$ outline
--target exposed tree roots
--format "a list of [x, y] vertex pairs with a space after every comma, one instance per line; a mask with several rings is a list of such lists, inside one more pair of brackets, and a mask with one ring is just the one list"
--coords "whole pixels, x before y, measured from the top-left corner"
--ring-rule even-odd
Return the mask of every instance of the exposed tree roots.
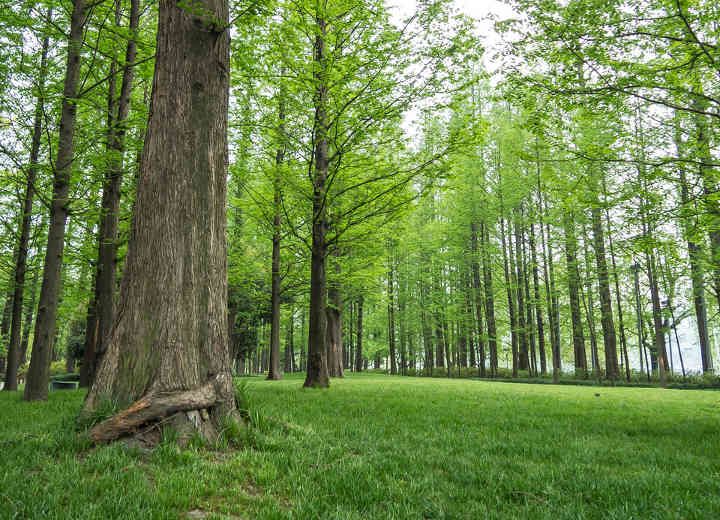
[[217, 381], [213, 380], [197, 388], [185, 391], [169, 393], [150, 393], [135, 402], [126, 409], [93, 427], [90, 432], [90, 437], [93, 442], [99, 444], [111, 442], [122, 437], [141, 433], [154, 425], [158, 425], [167, 422], [176, 429], [182, 424], [189, 426], [205, 438], [211, 437], [217, 430], [210, 417], [208, 410], [218, 405], [218, 393], [215, 385]]

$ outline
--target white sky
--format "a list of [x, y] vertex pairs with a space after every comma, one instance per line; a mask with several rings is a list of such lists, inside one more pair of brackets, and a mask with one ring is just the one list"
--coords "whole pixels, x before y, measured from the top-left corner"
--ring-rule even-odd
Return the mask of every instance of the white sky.
[[[460, 12], [478, 20], [477, 33], [485, 49], [484, 62], [487, 69], [492, 72], [496, 69], [496, 65], [493, 61], [493, 57], [500, 44], [500, 37], [494, 32], [492, 17], [499, 21], [513, 17], [514, 12], [507, 4], [499, 0], [454, 0], [455, 7]], [[416, 0], [385, 0], [387, 4], [399, 19], [410, 15], [415, 11]]]

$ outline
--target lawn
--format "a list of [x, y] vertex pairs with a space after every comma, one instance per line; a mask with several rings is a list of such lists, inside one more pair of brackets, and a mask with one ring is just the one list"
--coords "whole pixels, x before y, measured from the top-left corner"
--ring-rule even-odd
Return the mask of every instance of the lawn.
[[200, 446], [178, 449], [171, 436], [151, 454], [119, 444], [93, 449], [74, 430], [74, 419], [82, 400], [82, 392], [55, 392], [47, 403], [21, 403], [17, 394], [0, 393], [0, 518], [183, 518], [354, 518], [720, 518], [720, 392], [712, 391], [534, 385], [364, 375], [334, 381], [331, 390], [303, 390], [297, 375], [275, 383], [252, 378], [247, 385], [253, 426], [242, 436], [244, 448], [223, 450]]

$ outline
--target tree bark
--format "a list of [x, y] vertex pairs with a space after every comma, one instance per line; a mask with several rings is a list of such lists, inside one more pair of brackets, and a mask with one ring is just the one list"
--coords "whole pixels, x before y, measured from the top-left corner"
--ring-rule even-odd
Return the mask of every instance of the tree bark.
[[285, 130], [285, 117], [284, 94], [280, 88], [278, 107], [278, 117], [279, 125], [278, 132], [280, 140], [276, 154], [275, 169], [273, 179], [273, 226], [271, 280], [271, 323], [269, 368], [267, 380], [279, 380], [283, 377], [280, 368], [280, 333], [281, 311], [281, 275], [280, 271], [281, 255], [281, 213], [282, 209], [281, 170], [285, 154], [284, 138]]
[[325, 42], [327, 23], [318, 5], [316, 15], [317, 30], [314, 45], [314, 79], [316, 86], [314, 101], [315, 108], [314, 162], [312, 240], [311, 251], [310, 306], [307, 356], [307, 369], [304, 387], [329, 387], [329, 377], [327, 359], [326, 275], [327, 244], [326, 239], [327, 222], [326, 213], [326, 185], [329, 164], [328, 141], [328, 117], [327, 113], [328, 93], [326, 67], [326, 46]]
[[[21, 358], [21, 334], [23, 315], [22, 316], [29, 241], [32, 222], [32, 212], [39, 161], [39, 157], [42, 135], [42, 120], [44, 113], [44, 93], [47, 71], [47, 64], [49, 44], [49, 36], [44, 36], [42, 43], [40, 65], [37, 86], [38, 90], [31, 143], [31, 147], [24, 198], [23, 198], [20, 235], [17, 247], [17, 254], [15, 258], [14, 280], [11, 317], [10, 338], [8, 349], [4, 390], [16, 391], [19, 365]], [[46, 16], [49, 21], [52, 15], [50, 10]]]
[[395, 376], [398, 372], [397, 368], [396, 351], [395, 302], [395, 268], [392, 248], [389, 257], [388, 277], [387, 281], [388, 285], [388, 342], [390, 362], [390, 374]]
[[564, 220], [566, 264], [568, 273], [567, 278], [571, 316], [574, 357], [574, 363], [576, 374], [583, 378], [587, 378], [587, 362], [585, 346], [585, 341], [582, 322], [580, 291], [580, 277], [577, 258], [577, 241], [573, 226], [572, 214], [566, 213]]
[[47, 400], [49, 377], [49, 371], [56, 330], [56, 319], [61, 283], [65, 234], [68, 212], [70, 185], [74, 153], [74, 138], [77, 115], [77, 98], [80, 74], [82, 42], [87, 12], [85, 0], [74, 0], [73, 5], [67, 51], [67, 60], [65, 73], [57, 155], [54, 171], [53, 190], [50, 208], [50, 220], [40, 296], [30, 365], [24, 392], [24, 400]]
[[534, 222], [530, 226], [529, 244], [531, 256], [533, 283], [534, 304], [535, 306], [538, 346], [540, 361], [540, 370], [542, 375], [547, 375], [547, 362], [545, 342], [545, 330], [541, 302], [539, 276], [539, 270], [537, 254], [535, 230]]
[[107, 401], [130, 407], [97, 427], [90, 435], [99, 442], [133, 433], [177, 413], [173, 426], [180, 424], [210, 440], [218, 434], [222, 421], [236, 412], [228, 343], [226, 240], [227, 120], [229, 84], [229, 58], [228, 1], [210, 0], [194, 3], [192, 11], [171, 0], [160, 0], [159, 7], [156, 60], [150, 116], [141, 163], [133, 222], [117, 314], [108, 343], [83, 409], [89, 413]]
[[612, 303], [608, 270], [606, 257], [604, 233], [602, 222], [602, 209], [596, 204], [591, 208], [592, 229], [598, 279], [598, 284], [601, 312], [601, 325], [603, 333], [605, 361], [605, 377], [611, 380], [618, 380], [619, 374], [617, 352], [617, 343], [612, 310]]
[[487, 326], [490, 376], [495, 378], [498, 374], [498, 361], [497, 338], [495, 307], [492, 267], [489, 249], [490, 245], [490, 238], [488, 226], [484, 221], [481, 226], [482, 246], [482, 260], [483, 280], [485, 313]]

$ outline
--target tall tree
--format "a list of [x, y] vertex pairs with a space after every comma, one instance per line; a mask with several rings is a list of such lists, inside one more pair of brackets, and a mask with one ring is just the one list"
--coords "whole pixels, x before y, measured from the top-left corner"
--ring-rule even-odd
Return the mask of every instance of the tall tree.
[[207, 0], [183, 6], [169, 0], [160, 0], [155, 72], [153, 84], [152, 106], [142, 158], [132, 230], [117, 316], [107, 348], [84, 406], [86, 413], [96, 409], [107, 400], [129, 407], [94, 427], [90, 436], [97, 442], [108, 441], [133, 432], [141, 425], [172, 417], [174, 426], [214, 439], [223, 421], [236, 410], [230, 367], [227, 319], [226, 224], [227, 128], [229, 79], [229, 13], [227, 0]]

